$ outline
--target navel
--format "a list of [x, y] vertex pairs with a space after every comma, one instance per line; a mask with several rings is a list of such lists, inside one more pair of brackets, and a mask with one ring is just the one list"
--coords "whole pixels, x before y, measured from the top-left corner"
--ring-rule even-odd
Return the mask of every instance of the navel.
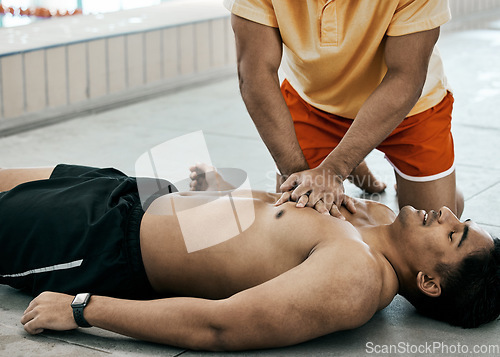
[[275, 216], [276, 220], [277, 219], [281, 218], [284, 214], [284, 210], [280, 210]]

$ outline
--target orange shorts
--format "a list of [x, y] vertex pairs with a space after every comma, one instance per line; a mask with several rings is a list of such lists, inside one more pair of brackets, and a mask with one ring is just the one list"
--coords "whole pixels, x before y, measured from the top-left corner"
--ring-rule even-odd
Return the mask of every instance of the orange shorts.
[[[385, 153], [386, 158], [401, 177], [411, 181], [432, 181], [446, 176], [452, 173], [454, 169], [454, 147], [451, 129], [451, 116], [454, 100], [452, 94], [448, 93], [444, 99], [437, 105], [421, 113], [408, 117], [376, 148]], [[291, 86], [286, 79], [280, 88], [292, 116], [298, 141], [308, 163], [311, 168], [318, 166], [332, 150], [336, 147], [352, 124], [353, 120], [337, 116], [318, 109], [305, 102]]]

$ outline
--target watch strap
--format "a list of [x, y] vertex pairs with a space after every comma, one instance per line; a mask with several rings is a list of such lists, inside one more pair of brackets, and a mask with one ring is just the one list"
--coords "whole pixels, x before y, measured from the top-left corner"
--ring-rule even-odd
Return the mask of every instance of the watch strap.
[[92, 327], [85, 319], [83, 315], [83, 313], [84, 307], [73, 307], [73, 313], [74, 319], [78, 326], [80, 327], [89, 328], [87, 327]]
[[75, 321], [79, 327], [88, 328], [93, 326], [89, 324], [84, 317], [83, 312], [85, 306], [80, 306], [82, 307], [72, 307], [73, 311], [73, 316]]

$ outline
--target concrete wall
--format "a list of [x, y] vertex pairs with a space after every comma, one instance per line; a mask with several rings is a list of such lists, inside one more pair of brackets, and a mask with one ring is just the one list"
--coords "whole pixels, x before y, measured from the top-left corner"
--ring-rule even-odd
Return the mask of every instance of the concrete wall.
[[[0, 34], [12, 35], [18, 43], [9, 48], [10, 42], [0, 43], [0, 136], [9, 134], [45, 123], [58, 121], [81, 114], [119, 106], [190, 85], [235, 74], [235, 49], [229, 14], [219, 2], [216, 14], [198, 14], [193, 21], [183, 20], [166, 26], [153, 28], [144, 28], [123, 33], [108, 33], [95, 25], [82, 21], [78, 26], [91, 27], [90, 36], [76, 32], [57, 43], [44, 43], [44, 38], [36, 33], [27, 36], [26, 49], [22, 45], [22, 28], [0, 30]], [[62, 22], [54, 28], [43, 28], [54, 38], [69, 25]], [[138, 12], [130, 12], [129, 18], [109, 20], [110, 24], [122, 22], [126, 23], [137, 21]], [[29, 46], [31, 37], [35, 43], [42, 43], [41, 47]], [[179, 18], [170, 12], [173, 21]], [[101, 26], [103, 21], [93, 19]], [[40, 24], [46, 27], [51, 24], [47, 23]], [[154, 22], [148, 17], [148, 24]], [[169, 7], [169, 2], [161, 8]], [[221, 9], [223, 16], [218, 15]], [[55, 19], [67, 21], [71, 19]]]

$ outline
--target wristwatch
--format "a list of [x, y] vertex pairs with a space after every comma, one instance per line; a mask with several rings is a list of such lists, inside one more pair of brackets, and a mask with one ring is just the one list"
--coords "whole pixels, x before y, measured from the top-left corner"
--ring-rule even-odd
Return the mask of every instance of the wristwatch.
[[78, 326], [87, 328], [92, 326], [85, 319], [83, 315], [83, 310], [88, 304], [90, 300], [91, 294], [87, 293], [81, 293], [76, 295], [71, 304], [72, 310], [73, 308], [73, 313], [74, 319]]

